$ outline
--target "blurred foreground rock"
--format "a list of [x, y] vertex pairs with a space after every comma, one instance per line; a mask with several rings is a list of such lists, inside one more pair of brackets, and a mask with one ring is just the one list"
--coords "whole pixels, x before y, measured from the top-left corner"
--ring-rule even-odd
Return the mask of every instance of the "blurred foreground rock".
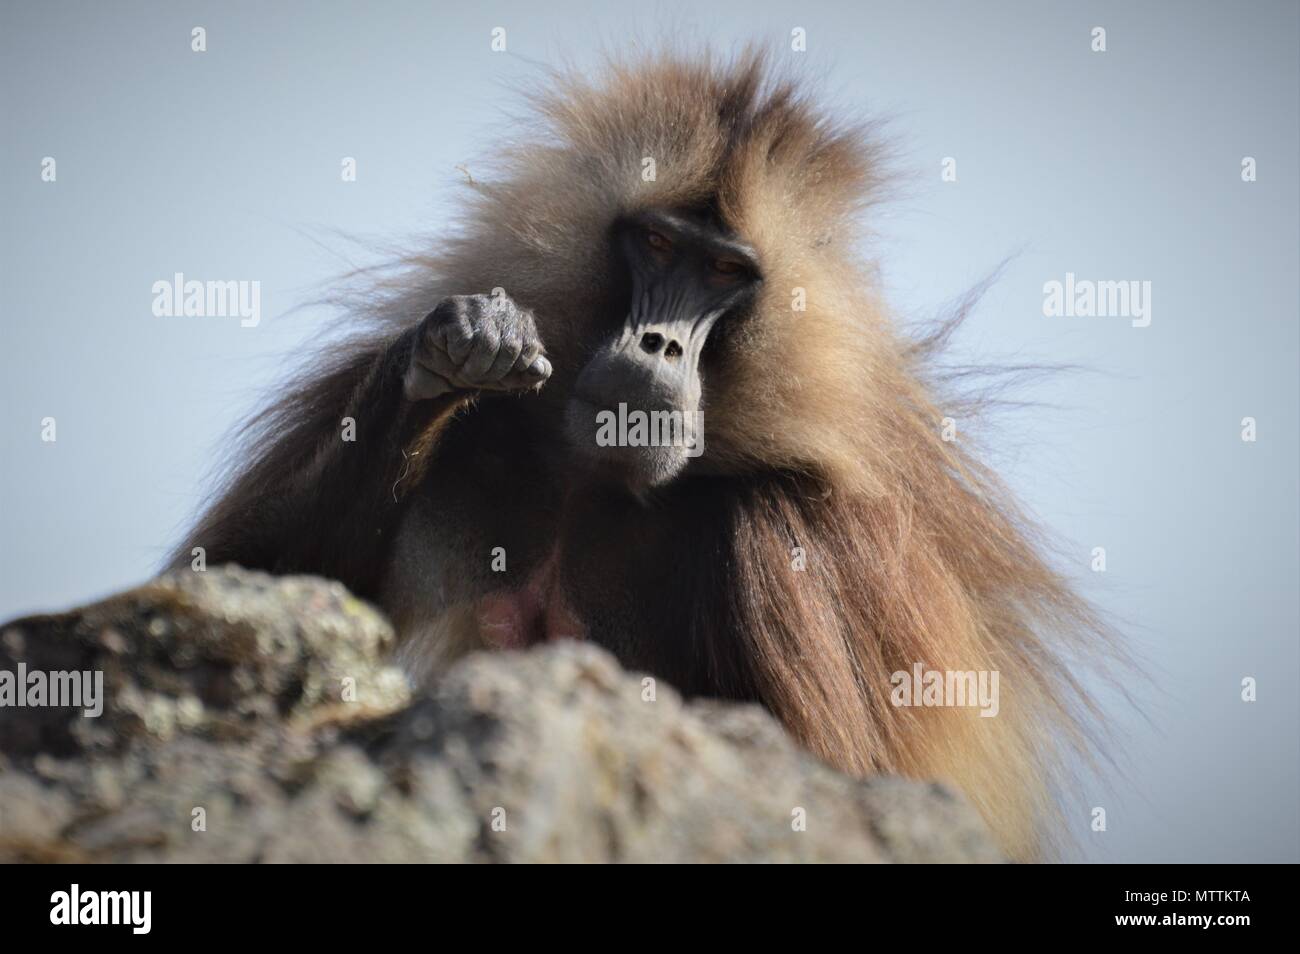
[[412, 699], [401, 674], [384, 663], [394, 639], [386, 620], [337, 584], [309, 577], [280, 578], [230, 568], [173, 575], [72, 613], [28, 618], [0, 627], [0, 672], [98, 670], [103, 673], [103, 713], [92, 719], [69, 707], [0, 707], [0, 861], [338, 862], [817, 861], [892, 862], [1001, 860], [974, 811], [941, 787], [889, 778], [856, 782], [800, 753], [768, 716], [754, 707], [684, 702], [661, 682], [650, 701], [644, 683], [595, 647], [570, 642], [521, 653], [480, 654], [462, 661], [425, 697]]

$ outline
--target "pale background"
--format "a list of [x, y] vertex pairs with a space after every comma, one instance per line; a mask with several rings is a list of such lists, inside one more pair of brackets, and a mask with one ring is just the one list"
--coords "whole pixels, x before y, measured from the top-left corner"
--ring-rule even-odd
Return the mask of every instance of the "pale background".
[[[201, 501], [221, 438], [321, 327], [322, 308], [280, 317], [314, 296], [357, 255], [332, 230], [386, 242], [437, 228], [464, 163], [506, 131], [512, 89], [564, 55], [582, 64], [636, 36], [769, 44], [786, 60], [793, 26], [808, 30], [801, 66], [822, 78], [833, 106], [891, 118], [906, 196], [876, 215], [884, 279], [903, 318], [929, 318], [1009, 255], [1018, 252], [957, 341], [958, 359], [1072, 362], [1092, 370], [1041, 381], [1015, 395], [1045, 405], [1001, 418], [995, 460], [1032, 510], [1057, 533], [1068, 572], [1121, 625], [1152, 678], [1133, 690], [1146, 718], [1116, 703], [1112, 718], [1127, 747], [1126, 774], [1080, 787], [1081, 805], [1107, 808], [1108, 832], [1088, 832], [1086, 811], [1070, 816], [1079, 858], [1126, 861], [1298, 861], [1298, 338], [1298, 23], [1296, 3], [1159, 3], [767, 2], [737, 3], [581, 3], [5, 3], [0, 21], [0, 223], [0, 396], [0, 618], [78, 603], [148, 577]], [[181, 270], [193, 278], [261, 280], [263, 322], [253, 330], [232, 319], [162, 319], [152, 316], [150, 285]], [[1072, 271], [1081, 278], [1152, 281], [1153, 323], [1042, 317], [1042, 284]], [[959, 182], [939, 182], [940, 159], [957, 157]], [[489, 31], [506, 27], [510, 52], [490, 53]], [[1240, 679], [1259, 679], [1259, 702], [1240, 702]], [[1107, 27], [1109, 52], [1090, 52], [1090, 29]], [[358, 158], [359, 181], [340, 182], [341, 157]], [[190, 52], [190, 29], [207, 27], [208, 52]], [[1088, 571], [1093, 546], [1107, 548], [1108, 572]], [[41, 443], [40, 420], [57, 418], [58, 443]], [[57, 158], [58, 182], [40, 181], [41, 157]], [[1240, 419], [1258, 419], [1259, 441], [1241, 442]], [[1259, 181], [1241, 182], [1240, 159], [1257, 158]]]

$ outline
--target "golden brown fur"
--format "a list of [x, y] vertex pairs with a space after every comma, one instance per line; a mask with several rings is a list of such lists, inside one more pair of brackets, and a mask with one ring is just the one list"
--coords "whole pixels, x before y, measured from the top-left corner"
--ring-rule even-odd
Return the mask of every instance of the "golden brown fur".
[[[718, 374], [704, 382], [709, 467], [742, 478], [724, 519], [732, 554], [725, 616], [744, 644], [744, 670], [760, 698], [801, 742], [820, 757], [853, 773], [889, 772], [953, 781], [975, 802], [1014, 858], [1038, 856], [1065, 747], [1082, 742], [1079, 715], [1089, 703], [1062, 658], [1104, 650], [1104, 628], [1044, 560], [1032, 532], [998, 481], [957, 442], [940, 439], [940, 419], [960, 415], [950, 395], [938, 393], [931, 363], [944, 334], [917, 343], [895, 330], [876, 295], [871, 266], [857, 254], [882, 174], [870, 128], [839, 128], [818, 114], [791, 85], [773, 81], [762, 58], [748, 53], [731, 61], [665, 56], [612, 64], [594, 81], [568, 73], [536, 100], [536, 119], [485, 167], [473, 166], [472, 193], [460, 231], [435, 254], [415, 256], [380, 285], [372, 316], [334, 377], [301, 390], [268, 426], [313, 411], [331, 421], [382, 346], [446, 295], [501, 286], [535, 314], [561, 390], [582, 359], [578, 344], [604, 301], [608, 225], [615, 212], [713, 203], [724, 223], [756, 247], [765, 274], [758, 318], [729, 340]], [[974, 709], [894, 707], [889, 674], [917, 663], [939, 670], [998, 670], [1001, 675], [1000, 715], [981, 719]], [[242, 493], [265, 493], [288, 451], [274, 451], [256, 463]], [[807, 571], [790, 569], [794, 546], [807, 551]], [[642, 158], [656, 161], [657, 181], [642, 181]], [[791, 309], [795, 288], [806, 289], [806, 311]]]

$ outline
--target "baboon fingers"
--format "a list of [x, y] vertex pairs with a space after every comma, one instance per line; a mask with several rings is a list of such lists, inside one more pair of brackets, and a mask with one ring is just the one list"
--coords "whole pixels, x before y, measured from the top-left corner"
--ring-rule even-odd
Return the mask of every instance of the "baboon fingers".
[[543, 355], [538, 355], [530, 361], [525, 364], [525, 356], [520, 357], [513, 367], [502, 380], [502, 386], [508, 389], [523, 389], [539, 387], [549, 378], [552, 372], [552, 367], [548, 359]]
[[455, 390], [454, 385], [447, 379], [413, 362], [405, 373], [403, 380], [403, 395], [410, 402], [432, 399]]
[[466, 295], [446, 297], [420, 324], [403, 391], [414, 401], [450, 391], [480, 389], [511, 390], [537, 387], [549, 377], [552, 366], [544, 356], [532, 314], [503, 296]]
[[524, 347], [524, 341], [517, 335], [512, 332], [502, 338], [492, 363], [485, 376], [485, 382], [502, 382], [506, 376], [515, 366], [520, 357]]

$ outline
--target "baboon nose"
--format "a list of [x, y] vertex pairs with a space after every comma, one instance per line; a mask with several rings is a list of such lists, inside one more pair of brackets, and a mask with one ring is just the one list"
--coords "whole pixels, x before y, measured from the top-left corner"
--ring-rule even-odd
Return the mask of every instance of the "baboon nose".
[[650, 332], [643, 335], [640, 344], [641, 349], [647, 353], [653, 355], [658, 353], [662, 350], [664, 357], [669, 359], [678, 357], [683, 354], [683, 350], [679, 342], [675, 340], [669, 340], [665, 348], [665, 339], [663, 335], [655, 332]]

